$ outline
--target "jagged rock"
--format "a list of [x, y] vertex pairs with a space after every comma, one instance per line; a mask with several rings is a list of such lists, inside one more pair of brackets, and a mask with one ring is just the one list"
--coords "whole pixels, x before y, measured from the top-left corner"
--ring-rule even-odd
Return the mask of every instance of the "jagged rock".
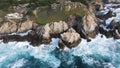
[[98, 11], [104, 9], [102, 0], [96, 0], [95, 5], [95, 9]]
[[65, 22], [61, 21], [60, 22], [56, 22], [52, 23], [49, 25], [50, 29], [50, 34], [59, 34], [67, 30], [68, 28], [68, 26]]
[[113, 12], [110, 8], [107, 14], [100, 14], [96, 15], [96, 17], [101, 19], [104, 20], [108, 19], [108, 18], [116, 16], [115, 12], [114, 14]]
[[82, 18], [80, 17], [75, 14], [71, 14], [68, 18], [68, 22], [67, 22], [69, 26], [69, 29], [71, 27], [75, 29], [77, 31], [78, 31], [77, 28], [77, 27], [81, 28], [82, 23], [81, 25], [82, 22]]
[[119, 28], [120, 24], [120, 21], [113, 19], [110, 24], [109, 24], [107, 28], [108, 28], [114, 32], [112, 33], [115, 38], [119, 39], [120, 37], [120, 26]]
[[17, 27], [16, 23], [6, 22], [4, 23], [2, 23], [4, 24], [0, 26], [0, 34], [6, 34], [16, 32], [17, 28]]
[[58, 22], [56, 22], [47, 24], [42, 26], [40, 26], [36, 29], [36, 33], [41, 37], [44, 39], [50, 39], [53, 35], [53, 37], [57, 36], [62, 33], [68, 29], [68, 27], [67, 23], [66, 23], [62, 21]]
[[118, 25], [119, 21], [114, 19], [113, 19], [109, 25], [106, 27], [110, 29], [115, 29], [119, 24]]
[[110, 31], [103, 29], [105, 28], [99, 27], [99, 31], [101, 35], [102, 34], [106, 36], [108, 38], [110, 38], [114, 36], [114, 33], [113, 35], [114, 31], [112, 30], [108, 30]]
[[24, 32], [28, 30], [32, 29], [33, 25], [33, 21], [28, 20], [22, 23], [19, 23], [18, 27], [18, 31], [16, 32]]
[[61, 39], [59, 42], [59, 47], [63, 49], [64, 49], [65, 45], [66, 46], [69, 48], [75, 47], [80, 43], [81, 39], [80, 34], [79, 36], [79, 32], [78, 34], [73, 28], [70, 28], [68, 31], [60, 35], [61, 36], [60, 40]]
[[92, 37], [92, 38], [96, 36], [98, 28], [97, 29], [98, 25], [97, 20], [94, 14], [95, 13], [89, 12], [83, 17], [82, 21], [83, 20], [82, 26], [83, 24], [83, 30], [82, 31], [84, 35], [88, 37]]
[[89, 37], [90, 37], [94, 38], [96, 35], [98, 31], [98, 27], [97, 29], [98, 25], [98, 23], [96, 22], [98, 22], [96, 17], [94, 13], [94, 10], [91, 10], [95, 8], [91, 7], [93, 6], [89, 7], [88, 11], [84, 17], [82, 18], [76, 15], [77, 14], [70, 15], [68, 19], [68, 23], [69, 27], [72, 27], [73, 28], [80, 34], [82, 38], [89, 39]]
[[12, 20], [8, 20], [10, 21], [3, 21], [0, 25], [0, 34], [4, 34], [17, 33], [28, 31], [28, 30], [33, 29], [38, 26], [36, 24], [32, 24], [34, 23], [30, 20], [25, 21], [21, 22], [16, 22]]

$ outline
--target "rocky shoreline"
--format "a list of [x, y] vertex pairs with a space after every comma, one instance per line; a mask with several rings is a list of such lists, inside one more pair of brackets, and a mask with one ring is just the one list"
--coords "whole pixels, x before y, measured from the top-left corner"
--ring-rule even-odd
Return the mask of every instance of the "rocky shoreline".
[[[4, 43], [6, 43], [10, 41], [26, 41], [31, 42], [31, 45], [35, 46], [39, 46], [41, 44], [48, 44], [50, 43], [52, 38], [60, 38], [59, 45], [59, 46], [63, 50], [66, 45], [68, 48], [72, 48], [75, 47], [80, 43], [82, 38], [86, 39], [89, 43], [91, 40], [91, 38], [95, 38], [98, 33], [99, 35], [99, 33], [104, 35], [108, 38], [113, 37], [116, 39], [120, 39], [120, 21], [113, 19], [110, 23], [109, 21], [110, 25], [106, 24], [106, 20], [112, 17], [115, 17], [116, 15], [116, 14], [113, 10], [120, 7], [119, 4], [114, 6], [110, 6], [106, 7], [105, 5], [104, 9], [101, 9], [101, 7], [97, 7], [93, 5], [90, 4], [89, 7], [85, 7], [89, 10], [87, 12], [82, 18], [76, 15], [77, 14], [72, 14], [68, 17], [67, 21], [61, 21], [57, 22], [49, 23], [45, 25], [39, 25], [35, 23], [28, 18], [25, 19], [27, 20], [16, 19], [16, 20], [11, 19], [7, 18], [7, 21], [1, 20], [0, 29], [0, 39], [2, 39]], [[22, 36], [21, 37], [20, 33], [23, 33], [29, 30], [31, 30], [26, 34]], [[104, 11], [107, 10], [109, 11], [106, 14], [105, 13], [100, 11]], [[102, 6], [104, 5], [100, 5], [98, 6]], [[99, 8], [99, 12], [98, 10]], [[20, 22], [18, 21], [20, 20]], [[18, 15], [19, 17], [19, 14]]]

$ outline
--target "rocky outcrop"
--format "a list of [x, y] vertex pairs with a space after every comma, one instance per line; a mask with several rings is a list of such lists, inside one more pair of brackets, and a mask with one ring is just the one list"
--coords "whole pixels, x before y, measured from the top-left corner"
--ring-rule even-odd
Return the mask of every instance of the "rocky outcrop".
[[103, 9], [104, 9], [103, 3], [102, 0], [96, 0], [94, 6], [95, 6], [95, 10], [99, 11]]
[[0, 34], [4, 34], [17, 33], [24, 32], [29, 30], [38, 25], [34, 25], [33, 21], [28, 20], [26, 21], [20, 22], [16, 22], [12, 20], [8, 21], [5, 21], [0, 24], [1, 25], [0, 28]]
[[91, 37], [89, 38], [94, 38], [96, 35], [98, 31], [98, 25], [97, 20], [93, 12], [89, 11], [88, 12], [83, 18], [82, 21], [83, 21], [82, 26], [83, 26], [82, 31], [84, 35], [88, 38]]
[[75, 29], [81, 36], [81, 37], [89, 40], [89, 38], [94, 38], [98, 32], [98, 22], [97, 24], [98, 21], [94, 13], [94, 7], [93, 6], [89, 6], [88, 8], [88, 12], [84, 15], [86, 16], [83, 16], [83, 18], [75, 14], [70, 15], [68, 19], [68, 23], [69, 27], [71, 27]]
[[32, 29], [33, 25], [33, 21], [28, 20], [22, 23], [19, 23], [18, 26], [17, 30], [18, 29], [17, 31], [18, 33], [27, 31], [28, 30]]
[[115, 20], [112, 20], [110, 24], [109, 24], [107, 28], [111, 30], [112, 31], [114, 32], [112, 34], [114, 35], [112, 36], [118, 39], [120, 38], [120, 26], [119, 28], [120, 24], [120, 21], [113, 19]]
[[[60, 38], [59, 45], [60, 48], [63, 49], [64, 49], [64, 47], [72, 48], [77, 46], [81, 41], [81, 38], [87, 39], [87, 41], [90, 41], [90, 38], [94, 38], [98, 33], [99, 32], [107, 36], [108, 37], [114, 37], [112, 36], [119, 38], [120, 36], [120, 27], [119, 29], [118, 25], [120, 26], [118, 22], [112, 21], [112, 23], [107, 27], [110, 28], [110, 31], [107, 31], [102, 28], [99, 27], [100, 23], [97, 21], [103, 22], [110, 17], [114, 16], [113, 15], [113, 11], [109, 11], [107, 14], [103, 15], [96, 15], [94, 14], [95, 10], [99, 10], [103, 9], [102, 4], [101, 2], [96, 2], [96, 5], [98, 5], [98, 8], [90, 4], [86, 5], [88, 6], [83, 5], [86, 9], [85, 15], [82, 17], [78, 14], [72, 14], [68, 17], [66, 22], [64, 21], [55, 22], [46, 24], [47, 25], [39, 25], [39, 26], [32, 21], [28, 19], [27, 20], [23, 20], [24, 17], [19, 17], [23, 15], [17, 14], [16, 16], [16, 13], [11, 15], [6, 15], [7, 21], [2, 21], [2, 23], [0, 25], [0, 34], [9, 34], [6, 36], [0, 36], [0, 38], [2, 38], [8, 41], [9, 40], [13, 40], [22, 41], [26, 40], [30, 42], [34, 46], [38, 46], [40, 44], [49, 44], [51, 42], [51, 38]], [[57, 6], [60, 6], [60, 9], [66, 12], [76, 9], [81, 7], [82, 4], [78, 2], [73, 3], [69, 1], [65, 1], [65, 4], [67, 5], [62, 4], [64, 5], [53, 4], [51, 5], [51, 9], [55, 9], [54, 10], [58, 8]], [[24, 36], [12, 35], [8, 35], [11, 33], [19, 33], [24, 32], [31, 29], [33, 30], [27, 34], [29, 35]], [[37, 12], [39, 8], [35, 11], [36, 16], [37, 16]], [[97, 19], [96, 16], [99, 18], [101, 19]], [[24, 12], [24, 10], [23, 13], [25, 13], [28, 11]], [[17, 21], [13, 20], [16, 19], [17, 19]], [[21, 12], [22, 14], [22, 11], [20, 11]], [[102, 18], [102, 21], [101, 20]]]
[[4, 24], [0, 26], [0, 34], [5, 34], [12, 33], [17, 31], [17, 24], [16, 23], [6, 22], [4, 23], [2, 23]]
[[58, 35], [64, 32], [68, 29], [68, 27], [67, 23], [63, 22], [65, 21], [59, 21], [61, 22], [56, 22], [47, 24], [42, 26], [40, 26], [36, 29], [36, 33], [41, 37], [43, 38], [41, 39], [47, 39], [45, 40], [50, 39], [52, 38], [50, 37], [53, 37], [60, 36]]
[[80, 34], [76, 32], [73, 28], [70, 28], [68, 31], [60, 35], [60, 39], [61, 39], [59, 42], [59, 47], [63, 49], [64, 49], [65, 46], [69, 47], [67, 48], [71, 48], [75, 47], [80, 43], [81, 39]]

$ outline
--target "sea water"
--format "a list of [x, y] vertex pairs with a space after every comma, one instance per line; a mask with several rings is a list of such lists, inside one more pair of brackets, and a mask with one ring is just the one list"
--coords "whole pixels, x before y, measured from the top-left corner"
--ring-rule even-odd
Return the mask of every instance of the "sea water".
[[[5, 43], [4, 44], [2, 40], [0, 40], [0, 68], [120, 68], [120, 39], [108, 38], [104, 37], [106, 36], [101, 37], [101, 34], [98, 34], [95, 39], [92, 39], [91, 42], [88, 42], [84, 39], [83, 38], [81, 42], [77, 47], [70, 49], [66, 47], [64, 50], [59, 49], [58, 44], [59, 38], [53, 38], [51, 43], [47, 45], [43, 44], [38, 46], [39, 47], [34, 47], [31, 45], [29, 44], [31, 43], [26, 41], [22, 42], [16, 42], [16, 41]], [[108, 24], [108, 26], [113, 19], [118, 19], [119, 21], [120, 15], [120, 9], [118, 8], [119, 9], [114, 9], [114, 12], [118, 14], [116, 15], [118, 16], [110, 18], [106, 20], [106, 24]], [[111, 6], [116, 5], [114, 4], [106, 4], [106, 9]]]

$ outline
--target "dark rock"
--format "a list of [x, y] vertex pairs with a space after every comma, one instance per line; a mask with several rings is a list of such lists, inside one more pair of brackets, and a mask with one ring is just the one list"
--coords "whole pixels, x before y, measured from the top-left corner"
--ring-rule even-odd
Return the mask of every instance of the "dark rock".
[[108, 19], [108, 18], [116, 16], [115, 12], [114, 14], [112, 10], [109, 10], [107, 14], [103, 15], [96, 15], [97, 18], [104, 20]]

